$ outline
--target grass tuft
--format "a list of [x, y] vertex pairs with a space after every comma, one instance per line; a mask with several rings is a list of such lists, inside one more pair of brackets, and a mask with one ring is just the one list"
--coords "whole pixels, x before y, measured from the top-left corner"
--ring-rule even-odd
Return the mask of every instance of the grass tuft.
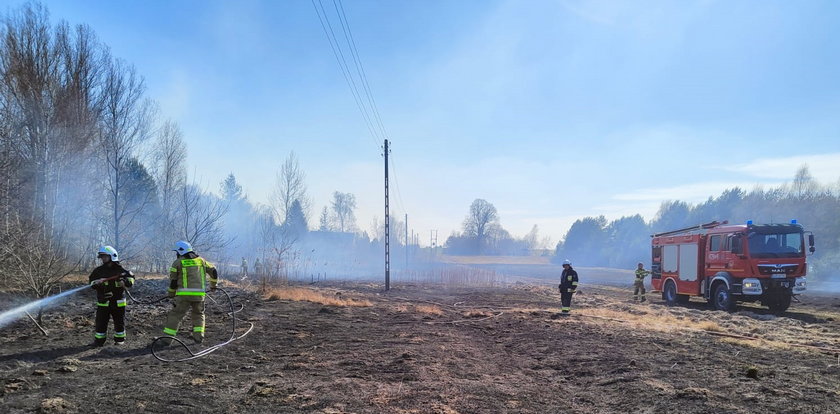
[[328, 295], [312, 289], [296, 287], [276, 287], [274, 288], [269, 288], [265, 293], [263, 297], [267, 300], [281, 300], [304, 301], [333, 306], [346, 307], [368, 307], [373, 305], [369, 300], [346, 298], [334, 295]]
[[416, 305], [416, 311], [420, 313], [427, 314], [435, 315], [439, 316], [444, 314], [443, 310], [439, 306], [433, 305]]

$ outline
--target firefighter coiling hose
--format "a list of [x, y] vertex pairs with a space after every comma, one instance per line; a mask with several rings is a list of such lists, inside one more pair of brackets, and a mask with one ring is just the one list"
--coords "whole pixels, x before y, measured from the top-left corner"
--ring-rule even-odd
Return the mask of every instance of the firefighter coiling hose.
[[[238, 310], [234, 308], [234, 303], [229, 293], [220, 287], [215, 290], [222, 292], [227, 299], [229, 310], [228, 314], [231, 318], [231, 331], [229, 339], [225, 341], [202, 350], [195, 352], [189, 348], [185, 342], [176, 337], [165, 336], [157, 337], [153, 340], [150, 347], [152, 355], [157, 359], [163, 362], [181, 362], [196, 359], [207, 355], [231, 343], [248, 335], [254, 328], [254, 324], [237, 318], [235, 314], [244, 309], [244, 304]], [[159, 355], [160, 347], [156, 349], [156, 345], [159, 341], [164, 339], [178, 342], [190, 355], [186, 357], [178, 359], [168, 359]], [[237, 324], [237, 320], [247, 323], [250, 325], [245, 332], [240, 335], [236, 334]], [[212, 297], [208, 296], [215, 302], [217, 302]]]

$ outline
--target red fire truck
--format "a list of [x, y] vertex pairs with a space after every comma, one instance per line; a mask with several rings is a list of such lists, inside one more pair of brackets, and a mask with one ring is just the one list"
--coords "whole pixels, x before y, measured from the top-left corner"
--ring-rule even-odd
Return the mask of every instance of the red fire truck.
[[661, 291], [663, 299], [669, 304], [688, 302], [691, 296], [703, 296], [715, 309], [728, 311], [732, 310], [736, 302], [760, 302], [774, 311], [783, 313], [790, 305], [792, 296], [806, 291], [806, 234], [810, 253], [815, 251], [813, 235], [793, 220], [788, 224], [754, 224], [750, 221], [741, 225], [729, 225], [727, 221], [710, 223], [652, 235], [652, 285], [654, 291]]

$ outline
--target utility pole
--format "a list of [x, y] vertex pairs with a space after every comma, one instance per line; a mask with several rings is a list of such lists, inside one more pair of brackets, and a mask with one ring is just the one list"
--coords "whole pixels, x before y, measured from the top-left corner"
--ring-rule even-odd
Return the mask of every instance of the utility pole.
[[390, 241], [389, 243], [390, 233], [389, 206], [388, 165], [389, 148], [388, 146], [389, 142], [386, 138], [384, 141], [384, 158], [385, 162], [384, 167], [384, 171], [385, 211], [385, 287], [385, 291], [389, 291], [390, 287]]
[[408, 216], [406, 212], [405, 217], [405, 244], [404, 248], [405, 252], [405, 268], [407, 271], [408, 267], [408, 247], [410, 243], [409, 235], [408, 230]]

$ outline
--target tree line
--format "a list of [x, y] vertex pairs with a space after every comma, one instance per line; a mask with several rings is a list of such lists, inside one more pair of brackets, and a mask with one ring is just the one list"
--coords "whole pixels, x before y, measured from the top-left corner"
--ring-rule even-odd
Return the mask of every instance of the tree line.
[[806, 165], [801, 167], [789, 183], [770, 188], [757, 187], [749, 192], [737, 187], [725, 190], [718, 196], [697, 204], [675, 200], [663, 202], [654, 218], [648, 223], [639, 215], [630, 216], [607, 222], [604, 216], [586, 217], [575, 221], [561, 241], [555, 247], [555, 261], [569, 258], [579, 265], [633, 268], [637, 262], [650, 263], [650, 234], [678, 229], [709, 222], [727, 220], [731, 223], [744, 223], [748, 220], [758, 223], [786, 223], [793, 219], [815, 234], [817, 241], [817, 251], [809, 261], [809, 274], [818, 277], [829, 277], [840, 262], [840, 185], [823, 185], [814, 179]]
[[[48, 9], [39, 3], [29, 3], [0, 17], [0, 289], [22, 289], [39, 296], [47, 296], [66, 275], [95, 266], [95, 251], [100, 244], [113, 245], [135, 270], [159, 271], [167, 269], [172, 259], [171, 244], [177, 240], [186, 240], [224, 265], [240, 256], [262, 257], [276, 272], [293, 257], [300, 257], [300, 242], [308, 235], [310, 202], [306, 193], [305, 174], [292, 152], [278, 168], [269, 205], [250, 202], [232, 173], [220, 185], [218, 195], [201, 187], [187, 173], [187, 144], [179, 124], [163, 115], [154, 100], [147, 96], [145, 81], [132, 64], [115, 56], [88, 25], [51, 21]], [[318, 230], [325, 232], [350, 232], [358, 230], [355, 221], [356, 200], [352, 194], [335, 191], [332, 203], [321, 212]]]

